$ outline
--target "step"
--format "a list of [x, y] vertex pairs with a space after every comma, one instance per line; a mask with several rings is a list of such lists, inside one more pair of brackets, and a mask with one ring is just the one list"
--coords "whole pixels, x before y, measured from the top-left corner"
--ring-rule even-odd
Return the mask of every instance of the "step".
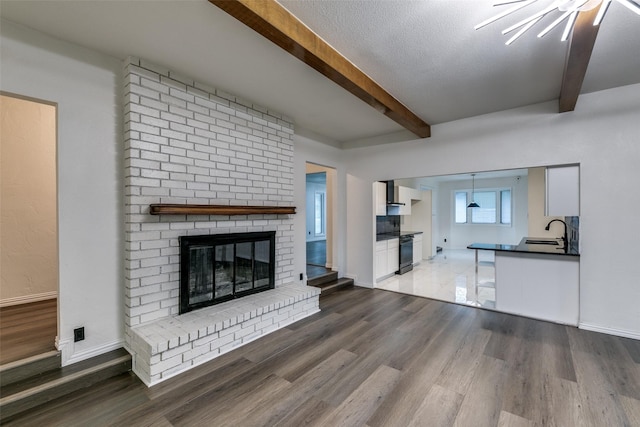
[[333, 271], [329, 271], [328, 273], [312, 278], [307, 281], [307, 285], [310, 286], [321, 287], [321, 285], [335, 281], [338, 279], [338, 272]]
[[354, 286], [354, 280], [347, 278], [341, 278], [331, 282], [324, 283], [318, 286], [321, 290], [320, 298], [321, 298], [327, 295], [336, 291]]
[[[65, 367], [57, 367], [2, 386], [0, 394], [0, 421], [3, 422], [15, 415], [67, 394], [93, 385], [108, 378], [122, 374], [131, 370], [131, 355], [125, 350], [121, 348]], [[15, 378], [26, 374], [16, 374], [18, 367], [14, 366], [10, 368]], [[4, 372], [6, 368], [2, 367], [0, 372]], [[28, 368], [32, 372], [31, 367]]]
[[61, 356], [59, 351], [51, 351], [45, 353], [2, 365], [0, 365], [0, 387], [4, 387], [13, 384], [44, 372], [56, 369], [61, 367]]

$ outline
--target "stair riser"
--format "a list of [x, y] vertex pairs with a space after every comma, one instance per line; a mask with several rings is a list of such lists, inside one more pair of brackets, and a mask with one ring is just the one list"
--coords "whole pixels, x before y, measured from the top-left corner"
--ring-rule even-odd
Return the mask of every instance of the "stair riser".
[[351, 279], [341, 279], [328, 286], [322, 287], [321, 290], [320, 298], [324, 297], [332, 293], [346, 288], [350, 288], [354, 286], [354, 281]]
[[310, 286], [319, 286], [328, 283], [336, 281], [338, 278], [338, 274], [339, 273], [335, 272], [326, 275], [309, 280], [308, 279], [307, 285]]
[[24, 398], [6, 403], [0, 407], [0, 421], [4, 422], [9, 418], [13, 416], [62, 396], [90, 386], [106, 379], [122, 374], [131, 370], [131, 360], [111, 365], [99, 370], [52, 387], [44, 386], [39, 390], [34, 391]]
[[61, 364], [61, 356], [59, 352], [54, 352], [49, 356], [44, 358], [40, 358], [31, 362], [24, 363], [8, 369], [3, 369], [0, 373], [0, 387], [4, 387], [8, 385], [13, 384], [38, 374], [55, 369], [60, 368]]

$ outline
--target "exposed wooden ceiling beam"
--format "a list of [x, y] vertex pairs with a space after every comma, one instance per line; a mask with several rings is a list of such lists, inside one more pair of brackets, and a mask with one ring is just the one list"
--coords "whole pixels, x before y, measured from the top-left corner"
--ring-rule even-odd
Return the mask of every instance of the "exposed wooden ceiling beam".
[[592, 25], [599, 8], [597, 7], [588, 11], [584, 11], [579, 13], [574, 26], [570, 40], [570, 45], [566, 58], [559, 100], [559, 109], [560, 113], [566, 112], [574, 110], [576, 105], [598, 33], [599, 27]]
[[384, 114], [421, 138], [430, 137], [430, 126], [421, 119], [319, 37], [288, 11], [274, 0], [209, 0], [210, 2], [262, 35], [308, 65], [312, 67], [380, 112]]

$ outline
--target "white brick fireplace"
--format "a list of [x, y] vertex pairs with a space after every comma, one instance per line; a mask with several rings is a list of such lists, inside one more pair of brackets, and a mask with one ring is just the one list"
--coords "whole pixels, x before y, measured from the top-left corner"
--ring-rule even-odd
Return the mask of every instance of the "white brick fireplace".
[[[134, 356], [134, 372], [149, 386], [294, 321], [318, 311], [318, 290], [295, 283], [293, 267], [293, 215], [198, 216], [194, 215], [150, 216], [149, 205], [160, 203], [219, 205], [287, 206], [293, 205], [293, 124], [286, 117], [136, 58], [129, 58], [124, 67], [125, 137], [125, 210], [126, 217], [125, 280], [125, 330], [126, 347]], [[178, 316], [180, 268], [179, 236], [250, 232], [276, 231], [276, 256], [275, 289]]]

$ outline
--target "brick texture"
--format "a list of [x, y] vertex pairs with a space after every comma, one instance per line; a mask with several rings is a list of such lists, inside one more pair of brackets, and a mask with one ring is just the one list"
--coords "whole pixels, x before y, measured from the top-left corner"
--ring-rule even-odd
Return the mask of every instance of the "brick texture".
[[[276, 287], [294, 281], [293, 262], [293, 215], [207, 216], [149, 216], [149, 204], [156, 203], [292, 206], [293, 202], [293, 125], [290, 119], [268, 109], [196, 82], [138, 58], [130, 58], [124, 63], [125, 201], [125, 308], [126, 342], [131, 343], [130, 328], [179, 313], [179, 236], [262, 231], [276, 231]], [[166, 360], [167, 369], [176, 368], [175, 361]]]

